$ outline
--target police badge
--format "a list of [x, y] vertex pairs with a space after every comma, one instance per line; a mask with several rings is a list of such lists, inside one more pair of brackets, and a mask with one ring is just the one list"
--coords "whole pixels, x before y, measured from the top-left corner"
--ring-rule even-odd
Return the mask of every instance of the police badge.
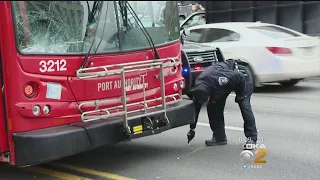
[[229, 81], [230, 80], [226, 77], [219, 77], [218, 79], [219, 85], [224, 86], [222, 85], [226, 85]]

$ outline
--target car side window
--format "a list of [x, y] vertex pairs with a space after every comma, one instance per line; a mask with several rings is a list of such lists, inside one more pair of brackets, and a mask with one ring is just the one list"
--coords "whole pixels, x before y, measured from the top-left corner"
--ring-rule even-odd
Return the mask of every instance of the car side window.
[[206, 43], [215, 42], [226, 42], [239, 41], [241, 35], [233, 31], [225, 29], [212, 28], [208, 30], [204, 38], [203, 38]]
[[182, 27], [182, 29], [188, 28], [193, 26], [206, 24], [206, 22], [205, 15], [203, 14], [197, 14], [193, 16], [185, 22], [185, 23]]
[[204, 29], [193, 29], [195, 30], [190, 30], [190, 34], [187, 36], [185, 40], [187, 41], [200, 43], [202, 39], [204, 33]]

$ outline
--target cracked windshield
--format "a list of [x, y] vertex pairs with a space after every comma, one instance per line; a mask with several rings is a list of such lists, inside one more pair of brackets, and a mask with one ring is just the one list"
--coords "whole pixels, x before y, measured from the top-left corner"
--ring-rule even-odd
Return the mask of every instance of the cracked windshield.
[[150, 44], [147, 39], [141, 23], [152, 38], [155, 45], [160, 45], [179, 40], [179, 22], [177, 10], [177, 3], [174, 1], [155, 1], [151, 2], [145, 1], [79, 1], [25, 1], [25, 8], [21, 8], [18, 1], [12, 2], [16, 36], [18, 49], [22, 53], [60, 54], [77, 53], [82, 54], [88, 52], [92, 44], [97, 53], [106, 53], [127, 50], [150, 48]]

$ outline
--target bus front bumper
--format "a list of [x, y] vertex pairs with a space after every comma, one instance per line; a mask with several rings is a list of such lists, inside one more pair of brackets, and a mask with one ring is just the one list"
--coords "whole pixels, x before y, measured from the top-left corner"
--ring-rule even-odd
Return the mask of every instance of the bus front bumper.
[[[54, 160], [90, 150], [104, 145], [113, 144], [120, 142], [125, 141], [126, 137], [124, 132], [123, 119], [116, 119], [114, 120], [102, 121], [97, 121], [85, 123], [82, 122], [68, 125], [32, 131], [13, 134], [13, 140], [15, 144], [15, 166], [25, 166], [44, 163]], [[195, 111], [193, 101], [184, 99], [176, 105], [167, 105], [167, 116], [170, 122], [170, 127], [156, 129], [150, 133], [143, 133], [135, 136], [135, 138], [156, 134], [174, 128], [194, 123]], [[129, 126], [134, 126], [141, 123], [141, 118], [129, 120]], [[154, 114], [154, 117], [163, 117], [163, 113]], [[155, 112], [160, 109], [155, 108]]]

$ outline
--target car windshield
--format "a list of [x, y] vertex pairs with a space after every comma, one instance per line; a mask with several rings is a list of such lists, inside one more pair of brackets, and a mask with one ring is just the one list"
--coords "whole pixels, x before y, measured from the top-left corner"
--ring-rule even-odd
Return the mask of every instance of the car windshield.
[[286, 29], [275, 26], [269, 25], [271, 26], [265, 26], [249, 27], [249, 29], [251, 29], [257, 32], [270, 37], [275, 39], [288, 38], [301, 36], [299, 34], [286, 30]]
[[12, 7], [17, 45], [18, 50], [22, 53], [43, 54], [86, 54], [89, 50], [92, 43], [93, 45], [91, 52], [104, 53], [135, 50], [149, 48], [151, 48], [147, 38], [132, 12], [124, 5], [128, 2], [152, 38], [155, 45], [161, 45], [179, 40], [179, 22], [177, 1], [12, 1]]

